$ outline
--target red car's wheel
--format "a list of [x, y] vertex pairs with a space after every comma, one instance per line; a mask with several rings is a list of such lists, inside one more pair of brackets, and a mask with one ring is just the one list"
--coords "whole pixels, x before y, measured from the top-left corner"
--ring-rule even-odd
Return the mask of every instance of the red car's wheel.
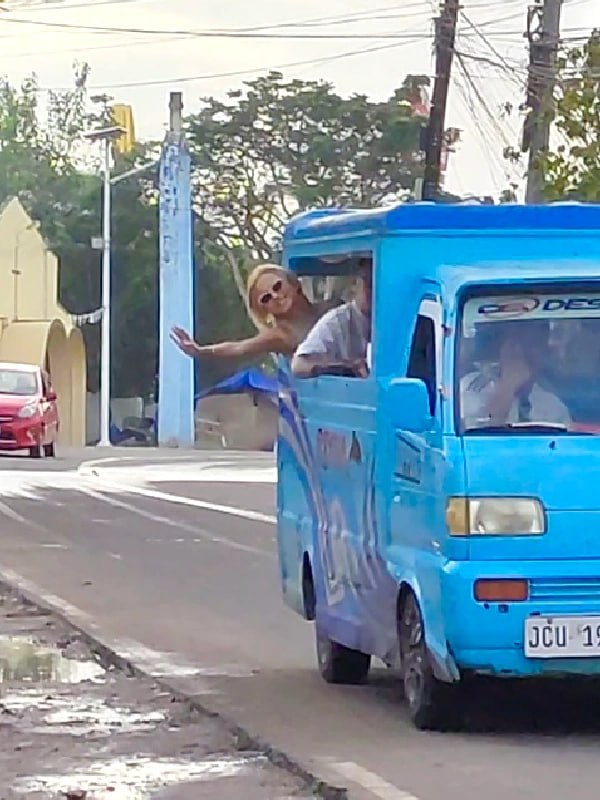
[[43, 446], [39, 443], [29, 448], [29, 454], [30, 458], [38, 459], [42, 458], [43, 452]]

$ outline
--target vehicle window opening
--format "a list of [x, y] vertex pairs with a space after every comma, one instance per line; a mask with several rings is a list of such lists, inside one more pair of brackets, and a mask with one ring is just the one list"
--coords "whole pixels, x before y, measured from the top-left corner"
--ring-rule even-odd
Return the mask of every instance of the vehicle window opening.
[[[371, 369], [373, 256], [368, 252], [356, 252], [347, 254], [296, 259], [290, 265], [296, 270], [306, 294], [313, 302], [323, 303], [325, 311], [298, 349], [298, 357], [310, 365], [314, 360], [313, 373], [304, 373], [304, 364], [295, 374], [301, 377], [324, 375], [345, 379], [369, 377]], [[328, 319], [320, 324], [325, 315]], [[306, 352], [302, 352], [304, 343]], [[314, 353], [309, 351], [314, 346]]]
[[437, 384], [436, 365], [435, 328], [434, 321], [430, 318], [420, 314], [417, 318], [415, 331], [412, 342], [407, 372], [407, 377], [419, 379], [425, 383], [428, 392], [431, 416], [435, 416], [436, 404], [436, 388]]

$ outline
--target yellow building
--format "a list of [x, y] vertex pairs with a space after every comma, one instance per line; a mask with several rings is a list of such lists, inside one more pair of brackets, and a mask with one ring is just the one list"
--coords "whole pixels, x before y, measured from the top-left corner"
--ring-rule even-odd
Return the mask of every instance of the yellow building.
[[47, 370], [58, 397], [60, 420], [59, 443], [69, 446], [83, 446], [85, 441], [86, 365], [85, 348], [82, 335], [58, 301], [58, 259], [48, 248], [38, 229], [38, 225], [32, 221], [18, 199], [12, 198], [0, 207], [0, 362], [11, 362], [36, 364]]

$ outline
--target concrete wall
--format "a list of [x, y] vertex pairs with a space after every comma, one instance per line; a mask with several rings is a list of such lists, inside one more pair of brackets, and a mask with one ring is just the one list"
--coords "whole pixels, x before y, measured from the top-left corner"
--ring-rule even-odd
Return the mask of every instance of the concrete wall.
[[[277, 436], [277, 409], [274, 403], [259, 395], [255, 399], [249, 394], [240, 394], [236, 395], [217, 395], [199, 400], [196, 409], [196, 441], [199, 446], [210, 447], [218, 447], [224, 444], [228, 449], [251, 450], [272, 450]], [[220, 442], [224, 436], [224, 443]]]
[[[196, 406], [195, 415], [195, 443], [200, 448], [219, 449], [223, 447], [242, 450], [272, 450], [277, 436], [277, 409], [274, 403], [259, 395], [254, 398], [250, 394], [216, 395], [199, 401]], [[144, 404], [142, 398], [114, 398], [111, 403], [111, 419], [119, 428], [125, 416], [154, 416], [155, 408], [153, 404]], [[86, 441], [91, 444], [96, 443], [99, 438], [99, 394], [87, 393], [87, 428]]]

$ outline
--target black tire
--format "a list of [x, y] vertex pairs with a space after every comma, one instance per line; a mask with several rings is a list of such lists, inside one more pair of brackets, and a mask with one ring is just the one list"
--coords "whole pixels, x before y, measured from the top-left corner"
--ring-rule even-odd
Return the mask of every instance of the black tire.
[[29, 448], [29, 457], [33, 459], [41, 459], [43, 454], [43, 446], [39, 443]]
[[52, 444], [45, 445], [44, 448], [44, 453], [45, 457], [53, 458], [56, 456], [55, 443], [50, 443]]
[[461, 700], [459, 684], [441, 682], [434, 675], [425, 641], [421, 611], [414, 595], [411, 591], [405, 598], [401, 606], [398, 625], [402, 672], [405, 698], [408, 705], [410, 716], [416, 728], [423, 730], [447, 731], [460, 729], [464, 722], [464, 706]]
[[351, 649], [332, 641], [322, 634], [316, 626], [316, 642], [318, 666], [320, 674], [327, 683], [353, 685], [364, 683], [368, 675], [371, 661], [371, 656], [356, 650]]

